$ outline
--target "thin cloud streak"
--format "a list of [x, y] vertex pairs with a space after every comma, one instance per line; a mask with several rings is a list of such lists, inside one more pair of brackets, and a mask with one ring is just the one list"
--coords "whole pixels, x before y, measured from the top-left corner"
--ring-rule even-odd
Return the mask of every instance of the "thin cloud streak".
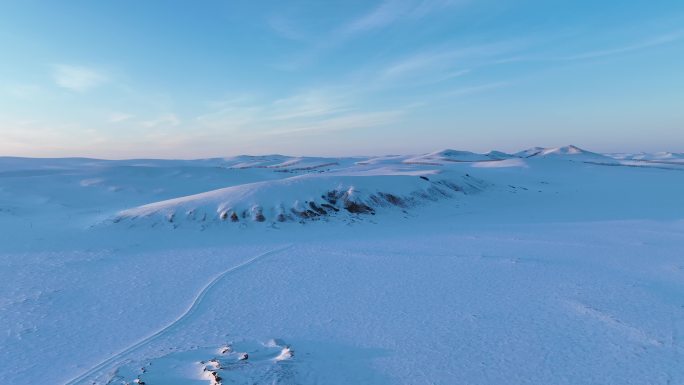
[[340, 30], [341, 34], [349, 35], [384, 27], [389, 25], [398, 19], [410, 9], [410, 2], [406, 0], [385, 0], [378, 6], [373, 9], [369, 12], [351, 21]]
[[566, 61], [583, 60], [616, 55], [650, 48], [678, 41], [684, 39], [684, 32], [675, 32], [655, 37], [644, 41], [625, 46], [601, 50], [586, 52], [564, 57], [558, 58], [554, 60]]
[[296, 133], [322, 133], [363, 128], [370, 128], [395, 123], [404, 112], [396, 110], [389, 111], [380, 111], [365, 113], [355, 113], [323, 119], [315, 122], [300, 124], [294, 124], [287, 128], [264, 132], [262, 136], [277, 135], [284, 135]]
[[268, 26], [280, 36], [288, 39], [313, 42], [309, 50], [293, 56], [284, 62], [273, 65], [278, 69], [288, 71], [294, 71], [313, 64], [323, 54], [352, 40], [372, 31], [388, 28], [397, 23], [405, 21], [421, 19], [438, 11], [454, 7], [454, 6], [467, 4], [470, 0], [383, 0], [379, 5], [331, 30], [326, 34], [319, 34], [315, 36], [304, 36], [294, 28], [290, 21], [278, 16], [273, 16], [267, 20]]
[[176, 114], [171, 113], [165, 114], [158, 117], [158, 118], [142, 122], [143, 126], [148, 128], [164, 126], [177, 126], [182, 123], [179, 117]]
[[504, 81], [500, 82], [495, 82], [472, 86], [468, 86], [454, 89], [441, 95], [444, 97], [457, 97], [480, 93], [492, 90], [498, 89], [512, 85], [513, 83], [509, 81]]
[[267, 16], [266, 21], [267, 25], [280, 37], [288, 40], [297, 41], [309, 41], [310, 39], [308, 35], [298, 29], [295, 24], [292, 20], [281, 15], [272, 15], [268, 17]]
[[134, 115], [125, 113], [116, 112], [111, 114], [110, 115], [108, 121], [110, 123], [117, 123], [129, 120], [134, 117], [136, 117]]
[[459, 47], [457, 43], [450, 43], [437, 48], [418, 52], [400, 59], [390, 64], [381, 70], [378, 76], [379, 80], [392, 80], [405, 79], [409, 77], [421, 77], [426, 78], [433, 77], [441, 80], [464, 75], [476, 68], [486, 65], [502, 55], [528, 48], [537, 40], [529, 39], [513, 39]]
[[432, 13], [449, 7], [466, 3], [466, 1], [460, 0], [385, 0], [380, 4], [366, 13], [350, 21], [337, 31], [344, 35], [353, 35], [387, 27], [397, 22], [408, 19], [415, 19], [424, 17]]
[[664, 45], [678, 42], [684, 40], [684, 31], [675, 31], [628, 44], [621, 46], [602, 49], [582, 52], [561, 56], [553, 56], [540, 54], [534, 55], [526, 55], [522, 54], [491, 61], [489, 64], [499, 65], [512, 63], [529, 62], [566, 62], [588, 60], [597, 58], [615, 56], [632, 52], [640, 51]]
[[105, 74], [94, 69], [82, 66], [64, 65], [60, 64], [53, 67], [53, 78], [56, 84], [60, 87], [79, 92], [84, 92], [101, 85], [110, 81], [109, 77]]
[[366, 111], [359, 105], [361, 96], [357, 93], [346, 89], [330, 88], [308, 90], [268, 102], [253, 100], [248, 103], [239, 98], [233, 99], [234, 103], [211, 103], [215, 106], [221, 106], [217, 110], [197, 117], [194, 122], [211, 130], [216, 136], [229, 134], [244, 140], [294, 134], [314, 134], [351, 129], [368, 128], [393, 123], [404, 113], [399, 109], [387, 109]]

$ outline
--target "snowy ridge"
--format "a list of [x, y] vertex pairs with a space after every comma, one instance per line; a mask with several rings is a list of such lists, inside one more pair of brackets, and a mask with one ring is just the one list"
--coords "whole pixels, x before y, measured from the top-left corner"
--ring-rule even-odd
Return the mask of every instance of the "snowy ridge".
[[482, 154], [466, 151], [464, 151], [449, 149], [439, 151], [406, 159], [402, 162], [408, 164], [444, 165], [453, 162], [476, 162], [498, 160], [504, 159], [510, 157], [510, 155], [497, 151], [493, 151], [487, 154]]
[[345, 219], [350, 216], [375, 215], [379, 210], [392, 208], [405, 209], [430, 201], [449, 198], [482, 190], [487, 184], [466, 174], [456, 176], [452, 173], [436, 174], [434, 170], [399, 171], [395, 170], [377, 169], [320, 174], [308, 174], [275, 180], [244, 184], [149, 204], [122, 211], [115, 217], [114, 222], [147, 220], [153, 223], [166, 222], [176, 225], [185, 222], [213, 223], [222, 222], [298, 222], [333, 217]]
[[563, 159], [575, 161], [592, 162], [616, 163], [616, 160], [608, 156], [585, 150], [573, 145], [568, 145], [568, 146], [544, 148], [540, 147], [535, 147], [516, 153], [516, 156], [524, 158], [530, 158], [534, 157], [541, 158], [546, 158]]
[[234, 169], [246, 169], [259, 168], [279, 170], [284, 172], [322, 170], [335, 166], [339, 166], [343, 160], [335, 158], [307, 157], [290, 157], [282, 155], [256, 156], [251, 156], [243, 155], [230, 158], [225, 158], [221, 159], [222, 166]]
[[647, 162], [671, 164], [680, 164], [684, 165], [684, 153], [662, 152], [650, 153], [646, 153], [642, 152], [635, 154], [624, 153], [614, 154], [607, 154], [610, 156], [618, 160], [633, 161]]

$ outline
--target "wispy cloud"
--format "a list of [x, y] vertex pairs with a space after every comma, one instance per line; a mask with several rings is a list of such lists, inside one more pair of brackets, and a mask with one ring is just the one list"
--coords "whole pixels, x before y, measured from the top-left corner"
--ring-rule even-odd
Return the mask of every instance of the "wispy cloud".
[[513, 84], [513, 82], [507, 81], [500, 82], [495, 82], [477, 85], [460, 87], [449, 91], [441, 95], [443, 97], [454, 97], [470, 95], [484, 92], [492, 90], [498, 89], [509, 86]]
[[231, 99], [230, 103], [212, 103], [220, 109], [195, 118], [197, 123], [216, 132], [228, 133], [244, 139], [292, 134], [312, 134], [351, 129], [373, 127], [394, 122], [402, 113], [402, 109], [376, 109], [369, 111], [360, 108], [357, 91], [347, 89], [334, 88], [330, 89], [312, 89], [298, 92], [286, 97], [270, 101]]
[[420, 18], [442, 9], [459, 4], [465, 3], [465, 0], [384, 0], [378, 6], [350, 21], [341, 28], [340, 32], [347, 35], [351, 35], [376, 29], [384, 28], [402, 20]]
[[225, 101], [209, 103], [213, 112], [199, 116], [197, 120], [213, 126], [216, 122], [229, 122], [234, 127], [256, 122], [280, 123], [288, 121], [315, 119], [347, 112], [352, 109], [347, 90], [337, 89], [318, 88], [299, 91], [287, 96], [273, 100], [260, 100], [252, 98], [232, 98]]
[[304, 41], [309, 40], [309, 36], [302, 31], [298, 29], [293, 20], [282, 15], [270, 15], [266, 20], [269, 27], [279, 36], [285, 39], [297, 41]]
[[319, 32], [314, 36], [305, 34], [295, 28], [292, 21], [281, 16], [274, 16], [266, 20], [268, 24], [279, 36], [293, 40], [307, 41], [310, 45], [306, 51], [294, 54], [282, 62], [273, 65], [278, 69], [290, 71], [310, 66], [321, 56], [367, 33], [387, 28], [399, 23], [414, 20], [418, 20], [441, 11], [471, 2], [468, 0], [382, 0], [379, 4], [325, 32]]
[[454, 63], [456, 55], [452, 52], [439, 52], [435, 53], [420, 53], [404, 58], [389, 65], [380, 71], [379, 80], [396, 80], [401, 78], [431, 75], [439, 75], [440, 79], [444, 77], [443, 72], [448, 71], [452, 77], [460, 76], [466, 74], [470, 70], [465, 68], [459, 69], [452, 69], [457, 63]]
[[44, 92], [43, 88], [37, 85], [29, 84], [18, 84], [14, 85], [6, 86], [5, 91], [11, 96], [18, 99], [30, 99], [43, 94]]
[[461, 6], [466, 4], [470, 2], [470, 0], [423, 0], [418, 2], [412, 10], [411, 13], [413, 17], [422, 17], [429, 14], [440, 11], [446, 8], [457, 6]]
[[527, 39], [517, 39], [515, 40], [505, 40], [472, 45], [459, 46], [459, 43], [450, 43], [413, 53], [388, 64], [377, 73], [377, 80], [387, 82], [395, 82], [412, 85], [416, 83], [407, 82], [410, 78], [421, 84], [433, 83], [463, 76], [477, 68], [488, 64], [502, 55], [517, 51], [525, 48], [533, 43]]
[[126, 121], [136, 116], [130, 114], [118, 112], [113, 112], [115, 113], [111, 113], [108, 119], [109, 124], [110, 123], [116, 123]]
[[344, 96], [332, 94], [330, 91], [311, 90], [295, 94], [288, 97], [276, 100], [272, 105], [272, 114], [271, 119], [276, 120], [283, 120], [299, 118], [309, 118], [335, 114], [349, 110]]
[[177, 115], [172, 113], [168, 113], [160, 116], [154, 119], [142, 122], [143, 127], [148, 127], [173, 126], [177, 126], [181, 124], [181, 119]]
[[556, 58], [556, 60], [568, 61], [589, 59], [616, 55], [641, 50], [666, 44], [678, 41], [684, 39], [684, 32], [681, 31], [665, 34], [624, 46], [609, 48], [601, 50], [589, 51], [563, 57]]
[[53, 76], [54, 80], [58, 86], [78, 92], [83, 92], [106, 83], [110, 80], [106, 74], [97, 70], [87, 67], [82, 66], [64, 65], [54, 65]]
[[366, 31], [387, 26], [395, 21], [408, 12], [411, 6], [411, 2], [407, 0], [384, 0], [382, 3], [368, 12], [349, 22], [340, 31], [346, 34], [352, 34]]
[[401, 77], [416, 72], [423, 72], [438, 66], [445, 66], [445, 59], [449, 59], [453, 55], [450, 53], [439, 52], [441, 53], [432, 53], [428, 54], [424, 53], [419, 53], [402, 59], [390, 65], [381, 71], [380, 77], [383, 79], [392, 79]]
[[[95, 136], [76, 123], [70, 123], [54, 121], [44, 121], [33, 119], [28, 120], [22, 119], [0, 119], [0, 152], [4, 155], [33, 156], [45, 156], [49, 154], [53, 156], [73, 156], [74, 147], [80, 146], [86, 141], [89, 145]], [[76, 144], [73, 137], [78, 137], [80, 143]]]
[[389, 110], [385, 111], [365, 112], [356, 112], [322, 119], [305, 123], [299, 123], [286, 125], [275, 130], [265, 132], [264, 135], [281, 135], [297, 133], [317, 133], [321, 134], [333, 131], [337, 131], [364, 128], [369, 128], [386, 125], [397, 121], [404, 113], [399, 110]]
[[[489, 63], [499, 65], [504, 64], [524, 62], [566, 62], [588, 60], [597, 58], [614, 56], [643, 50], [684, 40], [684, 31], [680, 30], [625, 43], [622, 45], [578, 52], [567, 54], [555, 54], [538, 52], [538, 53], [519, 54], [508, 57], [498, 58]], [[561, 46], [564, 44], [556, 42], [556, 44]]]

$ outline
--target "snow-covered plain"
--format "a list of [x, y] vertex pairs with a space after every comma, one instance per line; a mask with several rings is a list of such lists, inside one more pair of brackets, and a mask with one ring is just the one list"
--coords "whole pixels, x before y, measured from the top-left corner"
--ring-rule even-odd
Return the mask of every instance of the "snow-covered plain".
[[496, 152], [485, 154], [446, 150], [423, 155], [345, 158], [302, 158], [274, 155], [185, 161], [0, 158], [0, 384], [289, 384], [684, 384], [684, 155], [675, 153], [602, 155], [570, 146], [559, 148], [535, 148], [512, 155]]

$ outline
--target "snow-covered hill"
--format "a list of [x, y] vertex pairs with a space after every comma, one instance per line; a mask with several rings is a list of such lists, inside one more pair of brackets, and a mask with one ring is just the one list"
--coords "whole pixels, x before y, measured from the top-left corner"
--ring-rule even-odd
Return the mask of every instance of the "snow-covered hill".
[[317, 173], [294, 176], [286, 178], [238, 185], [153, 203], [121, 211], [114, 219], [115, 223], [124, 222], [146, 221], [156, 224], [160, 221], [177, 225], [189, 222], [195, 222], [205, 225], [220, 222], [286, 222], [325, 219], [332, 217], [336, 219], [372, 215], [384, 209], [409, 209], [428, 202], [478, 192], [485, 188], [486, 183], [467, 174], [439, 173], [435, 170], [393, 170], [383, 168], [376, 170], [347, 170], [321, 174]]
[[545, 148], [536, 147], [516, 153], [515, 155], [519, 157], [526, 158], [534, 157], [559, 159], [575, 161], [588, 162], [616, 163], [614, 159], [608, 156], [585, 150], [573, 145], [567, 145], [569, 146]]
[[445, 165], [449, 162], [472, 162], [496, 160], [502, 159], [499, 154], [505, 157], [506, 154], [497, 152], [488, 154], [479, 154], [467, 151], [462, 151], [447, 149], [406, 159], [402, 162], [409, 164]]
[[610, 154], [608, 155], [616, 159], [623, 160], [639, 161], [648, 162], [663, 163], [684, 164], [684, 153], [662, 152], [650, 153], [646, 153], [643, 152], [634, 154], [628, 153]]

